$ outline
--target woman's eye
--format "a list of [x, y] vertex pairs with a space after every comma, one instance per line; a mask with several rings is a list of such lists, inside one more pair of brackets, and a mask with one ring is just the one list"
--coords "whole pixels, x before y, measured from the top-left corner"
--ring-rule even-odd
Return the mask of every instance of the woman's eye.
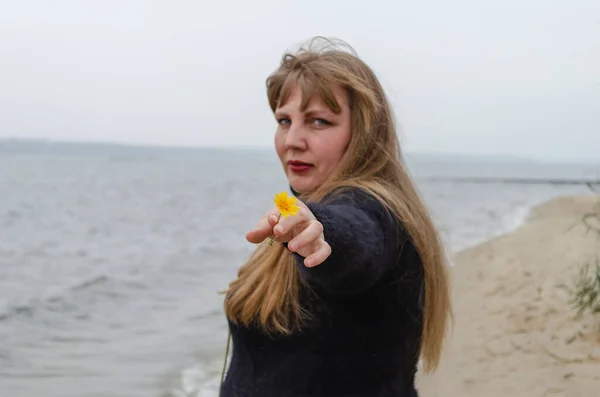
[[287, 125], [291, 124], [291, 121], [287, 118], [280, 118], [277, 120], [278, 124], [283, 125]]
[[316, 125], [321, 126], [326, 126], [331, 125], [331, 123], [323, 119], [315, 119], [314, 122]]

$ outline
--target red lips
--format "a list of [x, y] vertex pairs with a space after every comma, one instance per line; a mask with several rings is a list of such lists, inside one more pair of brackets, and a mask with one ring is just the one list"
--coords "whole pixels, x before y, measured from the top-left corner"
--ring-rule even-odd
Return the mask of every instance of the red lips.
[[295, 160], [290, 160], [289, 162], [288, 160], [288, 165], [291, 171], [295, 173], [302, 173], [308, 171], [312, 166], [312, 164], [299, 161]]

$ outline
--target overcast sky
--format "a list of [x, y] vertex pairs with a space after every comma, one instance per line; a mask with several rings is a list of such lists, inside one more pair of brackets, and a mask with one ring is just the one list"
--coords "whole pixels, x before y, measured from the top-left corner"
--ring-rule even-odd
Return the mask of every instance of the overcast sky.
[[265, 78], [277, 65], [283, 52], [316, 35], [335, 36], [351, 44], [379, 75], [394, 106], [406, 151], [513, 155], [552, 159], [600, 159], [600, 1], [569, 0], [339, 1], [226, 1], [173, 0], [35, 1], [0, 1], [0, 137], [25, 137], [179, 145], [202, 145], [271, 146], [275, 125], [265, 97]]

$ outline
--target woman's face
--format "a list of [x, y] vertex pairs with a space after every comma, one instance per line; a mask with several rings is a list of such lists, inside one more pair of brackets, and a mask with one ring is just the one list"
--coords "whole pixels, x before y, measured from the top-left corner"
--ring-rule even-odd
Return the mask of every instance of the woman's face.
[[349, 143], [351, 131], [351, 115], [347, 95], [341, 87], [333, 90], [342, 112], [336, 114], [317, 96], [313, 97], [305, 110], [301, 111], [302, 94], [300, 88], [296, 85], [286, 103], [276, 109], [275, 114], [278, 126], [275, 136], [275, 147], [290, 185], [297, 193], [304, 193], [312, 191], [324, 182], [332, 173], [338, 165]]

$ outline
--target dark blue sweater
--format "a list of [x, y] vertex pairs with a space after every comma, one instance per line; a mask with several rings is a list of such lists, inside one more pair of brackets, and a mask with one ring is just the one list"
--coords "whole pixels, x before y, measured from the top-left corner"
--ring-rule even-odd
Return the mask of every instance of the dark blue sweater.
[[329, 203], [306, 203], [323, 226], [325, 239], [332, 247], [332, 255], [318, 267], [306, 268], [299, 254], [294, 254], [301, 275], [311, 289], [303, 289], [301, 304], [312, 313], [313, 319], [304, 329], [289, 336], [271, 337], [252, 327], [240, 327], [230, 323], [233, 346], [231, 362], [223, 387], [223, 397], [417, 397], [414, 381], [419, 355], [419, 343], [422, 332], [423, 300], [423, 267], [415, 248], [402, 228], [377, 200], [357, 189], [336, 195]]

